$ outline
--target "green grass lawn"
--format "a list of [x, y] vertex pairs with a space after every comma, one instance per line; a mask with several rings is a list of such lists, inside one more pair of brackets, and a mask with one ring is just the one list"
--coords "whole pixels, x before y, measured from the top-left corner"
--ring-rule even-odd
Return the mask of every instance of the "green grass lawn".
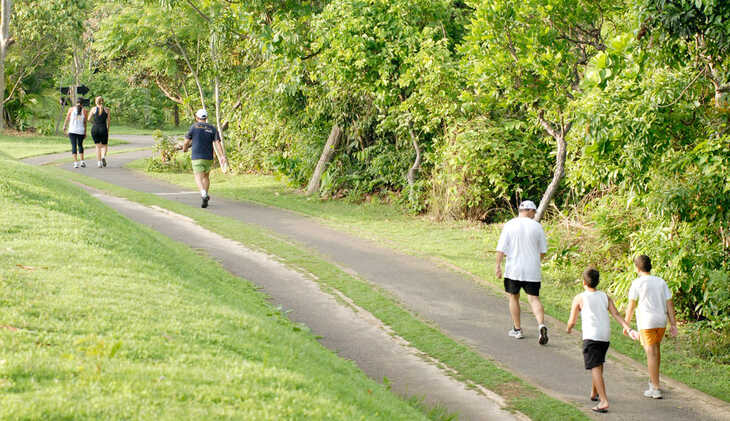
[[249, 283], [230, 275], [216, 263], [159, 234], [129, 221], [70, 183], [61, 180], [48, 170], [29, 166], [0, 156], [0, 260], [0, 367], [0, 419], [203, 419], [226, 418], [257, 420], [306, 419], [418, 420], [427, 416], [365, 376], [354, 364], [343, 360], [317, 343], [312, 335], [286, 319]]
[[305, 247], [293, 243], [259, 227], [213, 214], [204, 210], [161, 198], [154, 195], [130, 190], [109, 184], [96, 179], [55, 167], [43, 168], [61, 177], [68, 178], [146, 205], [155, 205], [189, 217], [202, 226], [234, 240], [277, 256], [288, 265], [314, 275], [314, 279], [320, 283], [324, 290], [336, 289], [351, 299], [356, 304], [374, 315], [420, 351], [438, 360], [457, 372], [459, 379], [481, 385], [504, 396], [510, 406], [526, 414], [534, 420], [554, 421], [563, 420], [583, 420], [588, 418], [574, 406], [548, 396], [486, 359], [469, 347], [452, 339], [433, 326], [404, 309], [392, 295], [355, 276], [348, 273]]
[[[126, 125], [116, 125], [112, 124], [110, 131], [110, 136], [117, 135], [152, 135], [156, 128], [145, 129]], [[159, 128], [164, 134], [171, 135], [184, 135], [190, 125], [183, 124], [179, 127], [167, 126]]]
[[[20, 136], [0, 135], [0, 150], [13, 157], [20, 159], [41, 155], [64, 152], [69, 152], [69, 157], [71, 148], [68, 137], [44, 136], [38, 136], [34, 135], [24, 136]], [[90, 159], [95, 157], [95, 152], [93, 140], [88, 136], [84, 143], [86, 157]], [[109, 141], [110, 146], [122, 144], [126, 142], [111, 138]]]
[[[396, 207], [376, 200], [354, 205], [342, 200], [324, 200], [304, 196], [274, 176], [245, 175], [227, 176], [217, 170], [212, 172], [212, 194], [239, 200], [246, 200], [287, 209], [317, 218], [327, 225], [414, 255], [432, 258], [473, 274], [480, 280], [500, 287], [501, 281], [494, 277], [494, 252], [501, 226], [497, 224], [489, 225], [467, 222], [437, 222], [425, 217], [407, 216]], [[662, 356], [662, 373], [723, 400], [730, 401], [730, 369], [725, 365], [701, 358], [688, 345], [693, 339], [689, 330], [680, 329], [680, 337], [668, 340], [664, 345]], [[561, 280], [562, 274], [547, 272], [541, 291], [541, 297], [547, 313], [563, 322], [567, 321], [571, 301], [575, 294], [582, 291], [580, 283]], [[617, 325], [613, 323], [612, 348], [643, 363], [645, 359], [641, 346], [622, 335]], [[195, 190], [192, 174], [148, 173], [152, 176]], [[143, 161], [137, 161], [129, 166], [141, 170], [144, 166]], [[550, 240], [552, 230], [548, 224], [546, 231]]]

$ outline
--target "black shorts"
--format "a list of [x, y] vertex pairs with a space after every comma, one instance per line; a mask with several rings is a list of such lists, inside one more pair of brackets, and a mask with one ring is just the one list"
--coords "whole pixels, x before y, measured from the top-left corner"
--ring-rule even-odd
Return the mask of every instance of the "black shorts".
[[598, 341], [587, 339], [583, 340], [583, 352], [585, 367], [585, 369], [591, 369], [604, 364], [607, 351], [610, 343], [605, 341]]
[[108, 131], [106, 127], [100, 128], [96, 126], [93, 126], [91, 132], [94, 143], [97, 144], [108, 145]]
[[541, 282], [518, 281], [507, 278], [504, 278], [504, 283], [505, 291], [510, 294], [519, 294], [521, 288], [525, 291], [528, 295], [539, 296], [539, 292], [541, 284]]

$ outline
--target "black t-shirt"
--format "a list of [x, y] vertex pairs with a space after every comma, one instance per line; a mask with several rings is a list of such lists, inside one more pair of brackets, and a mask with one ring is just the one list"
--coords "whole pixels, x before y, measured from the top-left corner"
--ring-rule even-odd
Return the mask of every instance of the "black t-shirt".
[[195, 122], [190, 128], [185, 137], [187, 139], [192, 139], [192, 152], [191, 159], [200, 159], [213, 160], [213, 141], [221, 141], [220, 136], [215, 127], [205, 122]]

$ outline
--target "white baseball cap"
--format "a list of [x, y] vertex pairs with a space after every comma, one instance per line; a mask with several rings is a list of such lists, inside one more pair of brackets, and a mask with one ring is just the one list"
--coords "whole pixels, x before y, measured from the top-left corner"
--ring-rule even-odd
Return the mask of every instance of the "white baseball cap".
[[207, 119], [207, 113], [205, 109], [200, 109], [196, 112], [195, 116], [200, 119]]
[[524, 200], [526, 201], [521, 202], [518, 209], [521, 210], [536, 210], [537, 208], [534, 202], [533, 202], [529, 200]]

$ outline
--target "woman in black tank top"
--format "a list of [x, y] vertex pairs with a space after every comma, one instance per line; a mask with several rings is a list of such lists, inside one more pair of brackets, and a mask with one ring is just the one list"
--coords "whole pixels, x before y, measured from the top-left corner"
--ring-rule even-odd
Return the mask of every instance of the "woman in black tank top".
[[108, 135], [110, 119], [109, 110], [104, 107], [102, 97], [98, 96], [95, 101], [96, 105], [92, 110], [88, 118], [92, 123], [91, 133], [95, 144], [99, 169], [107, 165], [106, 157], [108, 150]]

